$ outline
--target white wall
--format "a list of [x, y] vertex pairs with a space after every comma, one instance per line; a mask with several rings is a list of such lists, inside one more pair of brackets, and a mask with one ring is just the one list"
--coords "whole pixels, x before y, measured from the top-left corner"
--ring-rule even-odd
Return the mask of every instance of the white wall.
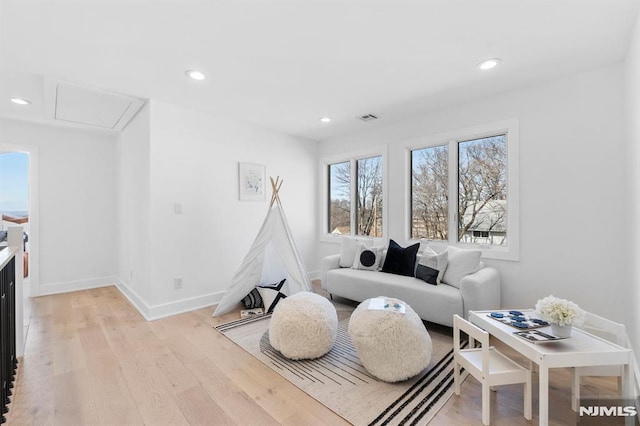
[[627, 167], [629, 172], [627, 178], [630, 183], [629, 194], [630, 206], [628, 213], [627, 221], [632, 227], [630, 233], [631, 237], [630, 264], [633, 268], [632, 275], [629, 280], [629, 288], [627, 292], [626, 319], [627, 328], [637, 357], [640, 357], [640, 261], [640, 225], [638, 221], [640, 217], [640, 18], [639, 16], [632, 38], [626, 65], [626, 89], [628, 97], [627, 110], [629, 153]]
[[[316, 143], [152, 100], [149, 109], [135, 119], [134, 128], [124, 130], [120, 143], [120, 163], [136, 164], [136, 153], [126, 151], [128, 145], [140, 147], [140, 158], [149, 140], [149, 162], [148, 215], [134, 210], [130, 214], [140, 214], [148, 220], [149, 244], [148, 288], [134, 280], [131, 286], [141, 300], [135, 302], [147, 318], [155, 318], [184, 310], [215, 304], [230, 284], [231, 278], [247, 252], [267, 213], [270, 189], [264, 202], [241, 202], [238, 198], [238, 161], [266, 165], [267, 176], [280, 176], [285, 180], [280, 195], [302, 256], [310, 270], [319, 269], [319, 260], [316, 254], [316, 204], [315, 187]], [[145, 197], [146, 164], [138, 172], [124, 171], [123, 176], [131, 174], [142, 194], [135, 195], [136, 190], [121, 196], [121, 202]], [[120, 249], [124, 258], [119, 269], [120, 279], [127, 294], [127, 257], [133, 257], [132, 241], [123, 240], [124, 248]], [[183, 289], [175, 290], [173, 280], [177, 277], [183, 278]], [[181, 203], [183, 214], [174, 213], [175, 203]], [[150, 123], [149, 135], [144, 131], [145, 121]], [[121, 217], [126, 218], [127, 209], [123, 204]], [[141, 200], [137, 207], [146, 208]]]
[[[571, 299], [586, 309], [622, 321], [624, 315], [618, 307], [625, 305], [626, 296], [630, 291], [627, 248], [628, 232], [626, 221], [627, 189], [624, 170], [625, 158], [624, 67], [620, 64], [488, 98], [480, 102], [473, 102], [385, 126], [379, 125], [366, 132], [326, 141], [319, 145], [319, 157], [329, 156], [374, 145], [389, 144], [389, 192], [385, 201], [389, 204], [389, 237], [402, 241], [405, 231], [401, 228], [405, 222], [404, 182], [405, 171], [403, 141], [415, 138], [511, 118], [518, 118], [520, 127], [520, 262], [487, 260], [488, 264], [501, 270], [503, 305], [513, 307], [533, 306], [538, 298], [551, 294]], [[320, 242], [320, 256], [339, 252], [339, 245]]]
[[109, 134], [9, 120], [0, 119], [0, 138], [3, 143], [37, 148], [39, 184], [39, 238], [40, 257], [39, 262], [40, 293], [45, 294], [109, 284], [112, 280], [115, 262], [114, 258], [115, 224], [114, 145], [115, 137]]

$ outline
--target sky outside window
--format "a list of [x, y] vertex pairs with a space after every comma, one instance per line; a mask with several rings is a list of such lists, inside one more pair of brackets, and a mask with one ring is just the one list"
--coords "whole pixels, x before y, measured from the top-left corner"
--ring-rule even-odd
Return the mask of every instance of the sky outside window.
[[26, 214], [28, 211], [28, 154], [24, 153], [2, 153], [0, 156], [0, 212], [11, 213], [21, 213]]

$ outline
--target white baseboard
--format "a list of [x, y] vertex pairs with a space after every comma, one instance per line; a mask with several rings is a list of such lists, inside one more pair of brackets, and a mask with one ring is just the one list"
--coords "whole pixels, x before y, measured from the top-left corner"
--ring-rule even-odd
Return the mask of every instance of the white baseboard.
[[50, 283], [40, 284], [38, 296], [50, 295], [97, 288], [113, 285], [116, 277], [110, 276], [109, 277], [105, 277], [65, 282]]
[[[180, 300], [150, 307], [150, 314], [148, 320], [154, 320], [207, 307], [215, 305], [219, 303], [224, 292], [219, 292]], [[211, 312], [213, 314], [213, 308]]]
[[117, 289], [123, 294], [142, 316], [147, 320], [149, 320], [149, 311], [147, 303], [142, 300], [137, 294], [136, 292], [129, 287], [120, 279], [116, 278], [114, 282]]
[[179, 300], [162, 304], [151, 306], [146, 302], [134, 291], [130, 288], [120, 279], [116, 279], [115, 282], [118, 289], [133, 305], [147, 321], [151, 321], [207, 307], [218, 304], [221, 299], [224, 292], [218, 292]]
[[146, 320], [150, 321], [174, 315], [199, 309], [217, 304], [221, 299], [224, 292], [218, 292], [151, 306], [145, 301], [133, 290], [124, 283], [120, 278], [113, 276], [82, 280], [64, 282], [41, 284], [38, 296], [43, 296], [85, 290], [115, 285], [118, 289], [131, 303]]

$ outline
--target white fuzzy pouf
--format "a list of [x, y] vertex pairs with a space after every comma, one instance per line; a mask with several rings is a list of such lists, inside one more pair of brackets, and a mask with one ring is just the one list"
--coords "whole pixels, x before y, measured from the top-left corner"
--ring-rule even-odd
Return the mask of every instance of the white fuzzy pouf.
[[418, 374], [429, 365], [432, 353], [432, 343], [431, 338], [421, 320], [412, 308], [406, 303], [406, 312], [402, 314], [384, 310], [368, 310], [370, 299], [363, 301], [356, 309], [349, 320], [349, 334], [364, 367], [373, 375], [381, 380], [388, 382], [396, 382], [405, 380]]
[[272, 314], [269, 327], [269, 338], [271, 346], [287, 358], [295, 360], [304, 359], [313, 359], [323, 356], [332, 349], [336, 338], [338, 320], [335, 307], [325, 298], [314, 293], [306, 292], [300, 292], [286, 298], [278, 303]]

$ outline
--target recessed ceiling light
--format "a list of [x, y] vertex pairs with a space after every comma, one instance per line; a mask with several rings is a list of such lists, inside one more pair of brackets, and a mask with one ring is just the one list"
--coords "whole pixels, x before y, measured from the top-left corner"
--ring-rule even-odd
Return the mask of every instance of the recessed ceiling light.
[[30, 105], [32, 102], [27, 99], [15, 97], [13, 98], [11, 98], [11, 103], [12, 102], [19, 105]]
[[323, 123], [328, 123], [332, 121], [332, 119], [328, 117], [323, 117], [319, 120]]
[[482, 70], [488, 70], [496, 67], [496, 66], [500, 64], [501, 60], [500, 58], [491, 58], [493, 59], [488, 59], [478, 64], [478, 68]]
[[205, 75], [201, 72], [196, 70], [187, 70], [185, 73], [187, 76], [195, 80], [203, 80], [205, 79]]

